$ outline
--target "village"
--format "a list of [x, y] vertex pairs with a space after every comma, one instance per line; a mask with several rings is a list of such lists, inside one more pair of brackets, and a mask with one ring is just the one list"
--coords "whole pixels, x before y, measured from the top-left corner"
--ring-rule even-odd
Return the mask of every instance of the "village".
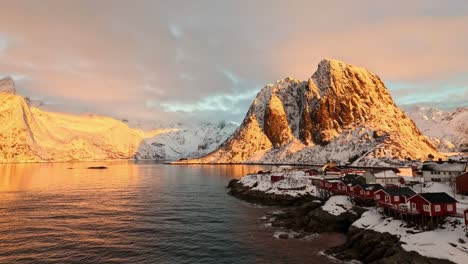
[[468, 181], [468, 161], [425, 161], [418, 166], [397, 168], [385, 167], [355, 167], [337, 166], [331, 162], [322, 167], [304, 168], [281, 166], [274, 168], [270, 171], [262, 171], [245, 176], [239, 180], [243, 185], [267, 194], [284, 195], [299, 197], [310, 195], [318, 198], [325, 202], [321, 208], [333, 215], [339, 215], [351, 210], [354, 205], [368, 210], [352, 226], [384, 233], [388, 232], [399, 237], [403, 248], [409, 251], [413, 250], [425, 256], [448, 259], [456, 263], [464, 263], [468, 256], [468, 248], [465, 241], [468, 236]]

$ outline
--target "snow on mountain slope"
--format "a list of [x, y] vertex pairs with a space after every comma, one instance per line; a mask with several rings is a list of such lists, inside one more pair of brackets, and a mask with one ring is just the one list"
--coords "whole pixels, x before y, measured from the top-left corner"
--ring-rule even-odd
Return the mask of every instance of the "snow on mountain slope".
[[[108, 117], [90, 115], [82, 116], [45, 111], [37, 107], [35, 103], [26, 98], [16, 95], [15, 86], [11, 78], [0, 79], [0, 163], [17, 162], [75, 161], [82, 161], [124, 159], [173, 160], [184, 158], [190, 158], [202, 156], [214, 150], [234, 131], [237, 126], [232, 124], [222, 124], [176, 125], [166, 126], [151, 124], [137, 125], [133, 124], [136, 128], [131, 128], [128, 124]], [[147, 129], [151, 126], [157, 127], [153, 129]], [[141, 126], [146, 130], [137, 128]]]
[[123, 123], [111, 118], [99, 116], [79, 116], [48, 112], [43, 111], [35, 107], [30, 106], [24, 98], [15, 94], [11, 87], [15, 85], [9, 79], [0, 81], [0, 162], [32, 162], [55, 161], [90, 160], [125, 159], [133, 158], [136, 153], [148, 153], [152, 150], [143, 140], [143, 132], [131, 129]]
[[214, 150], [230, 136], [237, 126], [233, 124], [221, 124], [217, 125], [206, 123], [200, 124], [179, 124], [172, 126], [167, 132], [159, 134], [153, 137], [145, 139], [145, 142], [151, 147], [151, 157], [146, 157], [143, 155], [139, 155], [143, 158], [161, 160], [175, 160], [183, 158], [196, 158], [208, 154]]
[[407, 115], [411, 117], [421, 131], [440, 151], [449, 152], [468, 152], [468, 107], [459, 108], [452, 112], [445, 112], [434, 108], [419, 106], [408, 110]]
[[421, 133], [412, 121], [396, 106], [387, 89], [379, 77], [360, 67], [353, 66], [336, 60], [323, 60], [318, 66], [317, 70], [309, 80], [303, 82], [286, 77], [274, 84], [269, 84], [259, 92], [252, 104], [242, 124], [231, 137], [216, 150], [203, 158], [187, 161], [195, 163], [322, 163], [332, 160], [343, 163], [353, 161], [357, 164], [369, 165], [392, 161], [396, 162], [406, 159], [426, 159], [429, 153], [438, 158], [444, 158]]

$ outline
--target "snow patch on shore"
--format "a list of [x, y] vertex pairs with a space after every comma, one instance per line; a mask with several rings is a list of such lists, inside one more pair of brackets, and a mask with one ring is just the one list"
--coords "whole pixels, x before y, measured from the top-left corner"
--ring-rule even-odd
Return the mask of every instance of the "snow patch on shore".
[[371, 230], [382, 233], [388, 232], [399, 237], [402, 243], [402, 248], [407, 251], [415, 251], [423, 256], [443, 259], [447, 259], [455, 263], [467, 263], [468, 257], [468, 244], [461, 242], [467, 240], [461, 218], [448, 217], [442, 229], [438, 229], [430, 231], [423, 231], [405, 227], [406, 225], [403, 221], [385, 217], [375, 208], [373, 208], [364, 213], [360, 219], [353, 223], [353, 226], [363, 229]]
[[340, 196], [332, 196], [322, 207], [323, 210], [333, 215], [338, 216], [342, 214], [351, 211], [352, 213], [351, 209], [353, 208], [353, 206], [351, 202], [350, 197], [346, 196]]
[[316, 186], [313, 186], [309, 177], [299, 176], [296, 174], [289, 176], [287, 176], [282, 180], [275, 182], [271, 182], [271, 176], [276, 174], [255, 174], [253, 175], [248, 175], [241, 178], [240, 181], [244, 186], [252, 187], [252, 190], [256, 190], [264, 192], [268, 194], [273, 194], [288, 195], [296, 197], [299, 196], [308, 195], [317, 196], [318, 192]]

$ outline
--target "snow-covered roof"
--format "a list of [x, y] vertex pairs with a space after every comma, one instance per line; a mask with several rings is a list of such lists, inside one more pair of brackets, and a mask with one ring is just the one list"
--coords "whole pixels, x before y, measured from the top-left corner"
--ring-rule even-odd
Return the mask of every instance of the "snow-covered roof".
[[374, 174], [375, 177], [380, 179], [389, 178], [399, 178], [400, 176], [395, 173], [395, 172], [391, 170], [387, 170], [385, 171], [379, 172]]
[[435, 171], [454, 172], [462, 172], [466, 171], [467, 165], [467, 164], [468, 163], [464, 162], [445, 161], [441, 162], [425, 162], [422, 167], [422, 171]]

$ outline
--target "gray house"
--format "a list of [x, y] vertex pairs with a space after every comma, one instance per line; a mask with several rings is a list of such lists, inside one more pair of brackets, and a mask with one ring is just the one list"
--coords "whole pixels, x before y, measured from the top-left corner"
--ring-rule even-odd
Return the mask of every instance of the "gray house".
[[421, 171], [425, 182], [431, 182], [429, 181], [438, 182], [447, 182], [456, 177], [468, 171], [467, 162], [447, 161], [440, 161], [438, 162], [434, 161], [424, 162]]

